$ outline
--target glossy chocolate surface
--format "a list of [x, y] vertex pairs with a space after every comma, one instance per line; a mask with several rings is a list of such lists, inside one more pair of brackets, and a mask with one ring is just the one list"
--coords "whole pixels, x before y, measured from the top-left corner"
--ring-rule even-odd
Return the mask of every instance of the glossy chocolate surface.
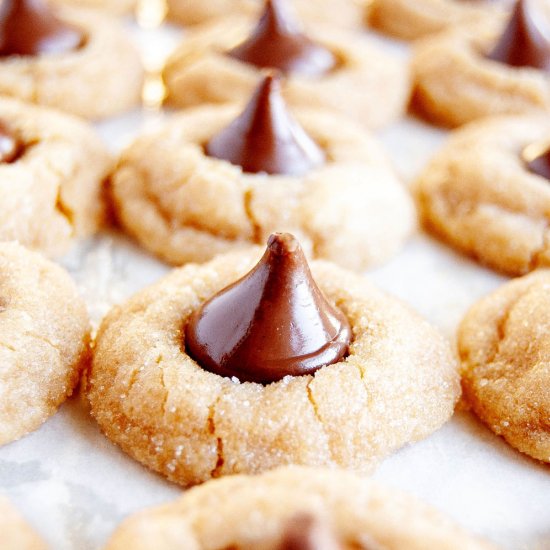
[[193, 313], [186, 327], [186, 352], [204, 369], [225, 377], [236, 377], [242, 382], [246, 381], [266, 384], [277, 381], [288, 375], [297, 376], [312, 373], [321, 367], [340, 361], [347, 355], [351, 338], [351, 329], [346, 317], [326, 300], [311, 276], [310, 270], [298, 241], [291, 234], [273, 234], [269, 239], [267, 249], [260, 261], [247, 275], [219, 292]]
[[280, 83], [278, 78], [269, 74], [259, 86], [243, 112], [228, 126], [210, 140], [205, 147], [205, 151], [209, 156], [225, 160], [235, 165], [241, 166], [244, 172], [293, 175], [303, 175], [324, 162], [325, 156], [322, 150], [306, 133], [288, 111], [280, 92]]
[[309, 76], [316, 76], [324, 74], [333, 69], [337, 64], [335, 56], [327, 49], [313, 42], [299, 30], [298, 26], [288, 12], [283, 0], [267, 0], [264, 11], [252, 35], [244, 42], [227, 53], [232, 57], [261, 68], [273, 68], [288, 73], [296, 73]]
[[277, 550], [343, 550], [343, 548], [339, 543], [334, 535], [327, 526], [323, 524], [320, 520], [308, 514], [301, 514], [292, 518], [288, 521], [280, 544]]
[[550, 72], [550, 22], [541, 21], [541, 17], [536, 17], [533, 0], [519, 0], [514, 9], [510, 20], [500, 39], [494, 48], [488, 55], [489, 59], [517, 67], [532, 67]]
[[0, 10], [0, 56], [35, 56], [43, 54], [58, 54], [78, 49], [85, 41], [84, 33], [78, 29], [58, 19], [41, 0], [3, 0]]
[[542, 154], [531, 161], [526, 163], [527, 167], [531, 172], [550, 180], [550, 147], [547, 151]]
[[23, 145], [8, 129], [0, 120], [0, 164], [10, 163], [16, 160], [20, 155], [23, 149]]

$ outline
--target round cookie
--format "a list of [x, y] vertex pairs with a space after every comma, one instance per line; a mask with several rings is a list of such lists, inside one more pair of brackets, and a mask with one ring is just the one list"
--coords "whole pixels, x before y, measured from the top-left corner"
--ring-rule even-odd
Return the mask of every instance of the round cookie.
[[[517, 64], [522, 65], [521, 58], [535, 46], [542, 49], [537, 54], [541, 59], [550, 56], [550, 35], [543, 35], [547, 19], [550, 29], [550, 6], [541, 1], [529, 0], [518, 3], [508, 24], [500, 18], [493, 18], [477, 25], [464, 26], [422, 41], [415, 48], [412, 64], [414, 79], [413, 105], [422, 114], [435, 123], [450, 126], [458, 126], [489, 115], [514, 114], [538, 111], [550, 112], [550, 63], [545, 70], [533, 66], [514, 66], [491, 58], [505, 31], [508, 39], [515, 43]], [[527, 45], [526, 34], [532, 42]], [[505, 48], [510, 53], [510, 43]]]
[[54, 413], [58, 407], [72, 392], [89, 356], [89, 323], [85, 304], [78, 294], [73, 282], [64, 270], [36, 253], [31, 252], [14, 243], [1, 243], [0, 248], [0, 299], [2, 306], [0, 325], [0, 445], [11, 442], [36, 429]]
[[[285, 100], [293, 107], [314, 107], [328, 109], [346, 114], [370, 127], [380, 127], [388, 124], [402, 114], [409, 99], [410, 87], [409, 71], [406, 62], [396, 59], [367, 38], [354, 33], [339, 31], [331, 27], [313, 25], [307, 28], [308, 36], [333, 54], [338, 65], [325, 74], [314, 76], [288, 73], [284, 89]], [[262, 69], [225, 54], [244, 41], [255, 27], [256, 22], [248, 18], [233, 17], [190, 31], [181, 44], [169, 58], [164, 71], [168, 105], [179, 108], [185, 108], [207, 103], [225, 103], [239, 101], [251, 94], [262, 73]]]
[[41, 539], [26, 523], [6, 498], [0, 495], [0, 547], [3, 550], [46, 550], [47, 547]]
[[204, 369], [187, 353], [185, 328], [194, 311], [217, 292], [249, 271], [256, 263], [262, 251], [257, 249], [247, 252], [226, 254], [202, 265], [188, 264], [114, 309], [105, 317], [98, 334], [89, 378], [88, 395], [93, 415], [106, 435], [132, 457], [175, 482], [186, 486], [227, 474], [256, 473], [284, 464], [339, 466], [363, 472], [370, 471], [378, 460], [405, 444], [426, 437], [450, 418], [460, 391], [455, 361], [448, 344], [432, 327], [399, 302], [379, 291], [364, 278], [324, 261], [311, 262], [314, 279], [330, 303], [337, 306], [351, 326], [352, 339], [346, 359], [318, 369], [314, 375], [288, 376], [266, 385], [220, 376]]
[[427, 166], [417, 182], [418, 203], [421, 215], [428, 228], [453, 246], [493, 268], [512, 275], [520, 275], [540, 266], [550, 265], [550, 185], [548, 179], [530, 171], [522, 157], [523, 149], [550, 136], [550, 116], [533, 115], [501, 117], [478, 121], [454, 132], [448, 141]]
[[[244, 15], [254, 17], [259, 15], [261, 11], [261, 0], [211, 0], [207, 2], [200, 0], [168, 0], [169, 16], [174, 21], [184, 25], [193, 25], [211, 22], [217, 19], [225, 18], [237, 15]], [[368, 0], [294, 0], [290, 2], [301, 20], [305, 22], [316, 22], [346, 28], [359, 28], [365, 19], [368, 7]]]
[[16, 143], [18, 154], [9, 162], [0, 162], [0, 240], [17, 240], [22, 244], [51, 256], [60, 255], [66, 251], [74, 239], [94, 233], [101, 224], [104, 218], [103, 183], [112, 167], [111, 158], [101, 141], [87, 124], [68, 115], [6, 98], [0, 98], [0, 125], [5, 127]]
[[550, 270], [543, 269], [508, 283], [474, 305], [466, 315], [459, 328], [458, 343], [462, 366], [462, 382], [465, 399], [483, 422], [515, 448], [541, 461], [550, 462]]
[[[83, 35], [84, 44], [64, 51], [31, 55], [0, 55], [0, 94], [35, 103], [57, 108], [87, 119], [100, 119], [121, 113], [139, 105], [143, 73], [139, 53], [120, 27], [113, 19], [91, 11], [66, 8], [56, 13], [60, 21]], [[39, 11], [36, 17], [43, 17]], [[13, 0], [16, 4], [22, 0]]]
[[375, 27], [386, 33], [405, 40], [414, 40], [443, 30], [452, 28], [458, 24], [475, 24], [480, 20], [485, 20], [503, 15], [507, 12], [507, 8], [511, 2], [507, 0], [501, 0], [497, 2], [493, 0], [486, 0], [470, 2], [462, 0], [416, 0], [412, 2], [408, 0], [373, 0], [370, 13], [370, 23]]
[[[129, 547], [138, 550], [171, 550], [181, 548], [192, 550], [212, 550], [223, 548], [278, 550], [285, 548], [311, 548], [308, 546], [280, 546], [289, 524], [305, 513], [317, 519], [325, 529], [332, 531], [337, 536], [340, 550], [381, 548], [391, 550], [435, 548], [449, 550], [489, 550], [492, 546], [466, 533], [434, 509], [403, 493], [385, 488], [377, 483], [349, 472], [287, 466], [253, 477], [240, 475], [211, 481], [199, 487], [192, 488], [175, 502], [140, 512], [125, 520], [111, 538], [104, 550], [122, 550]], [[330, 546], [310, 546], [322, 549]]]
[[[272, 231], [290, 231], [297, 235], [310, 255], [330, 260], [353, 269], [362, 269], [385, 260], [397, 251], [416, 224], [414, 207], [408, 193], [395, 176], [382, 149], [361, 127], [341, 116], [320, 109], [298, 108], [292, 112], [307, 133], [324, 152], [325, 162], [301, 175], [275, 175], [263, 173], [245, 173], [241, 167], [206, 154], [204, 146], [243, 110], [239, 105], [211, 106], [198, 107], [176, 116], [169, 124], [136, 140], [123, 154], [112, 178], [112, 195], [120, 223], [145, 247], [173, 264], [208, 260], [218, 253], [262, 243]], [[260, 86], [257, 93], [270, 86], [266, 79]], [[279, 113], [273, 125], [281, 121], [283, 115]]]

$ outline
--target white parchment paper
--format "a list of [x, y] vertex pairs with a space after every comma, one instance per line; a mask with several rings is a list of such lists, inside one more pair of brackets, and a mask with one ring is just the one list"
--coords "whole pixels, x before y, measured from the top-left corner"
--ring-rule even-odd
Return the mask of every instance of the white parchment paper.
[[[122, 453], [101, 434], [89, 415], [83, 398], [77, 395], [64, 404], [58, 413], [33, 434], [0, 449], [0, 491], [7, 494], [23, 514], [55, 550], [89, 550], [101, 548], [118, 523], [132, 512], [176, 498], [182, 490], [149, 471]], [[383, 462], [374, 476], [382, 482], [408, 491], [429, 502], [472, 531], [485, 536], [504, 549], [550, 549], [550, 469], [516, 452], [466, 412], [457, 412], [451, 421], [426, 440], [403, 449]], [[499, 286], [505, 279], [463, 258], [426, 235], [420, 234], [413, 238], [399, 255], [386, 265], [367, 274], [379, 285], [410, 304], [452, 339], [458, 322], [466, 310], [475, 300]], [[119, 233], [104, 233], [80, 245], [60, 262], [72, 273], [88, 303], [92, 319], [96, 324], [112, 304], [119, 302], [166, 273], [169, 269]], [[413, 119], [405, 119], [380, 133], [401, 175], [409, 183], [445, 137], [445, 133]], [[97, 125], [102, 136], [115, 151], [127, 144], [136, 133], [161, 122], [165, 114], [140, 111]], [[169, 29], [142, 31], [127, 23], [148, 62], [157, 63], [179, 38], [180, 31]], [[407, 55], [406, 47], [379, 38], [381, 43], [399, 55]]]

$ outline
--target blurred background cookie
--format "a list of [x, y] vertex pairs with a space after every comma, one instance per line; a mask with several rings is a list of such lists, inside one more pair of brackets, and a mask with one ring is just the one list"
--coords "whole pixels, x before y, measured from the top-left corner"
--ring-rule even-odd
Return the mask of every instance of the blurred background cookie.
[[0, 495], [0, 547], [4, 550], [46, 550], [47, 546], [28, 524], [27, 524], [6, 498]]

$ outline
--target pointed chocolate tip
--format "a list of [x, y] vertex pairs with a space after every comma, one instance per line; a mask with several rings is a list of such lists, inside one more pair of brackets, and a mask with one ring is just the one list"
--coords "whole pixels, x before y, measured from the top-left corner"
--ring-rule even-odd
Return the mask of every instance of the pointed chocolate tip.
[[286, 524], [278, 550], [342, 550], [342, 547], [329, 527], [323, 523], [318, 518], [306, 513], [293, 516]]
[[550, 180], [550, 146], [548, 149], [535, 158], [525, 163], [529, 171], [546, 179]]
[[267, 0], [262, 14], [256, 27], [249, 38], [228, 53], [231, 57], [256, 66], [260, 68], [275, 68], [287, 73], [296, 73], [308, 76], [317, 76], [325, 74], [337, 66], [336, 57], [326, 48], [310, 40], [306, 35], [301, 32], [297, 23], [286, 8], [286, 4], [281, 0]]
[[4, 0], [0, 14], [0, 57], [15, 56], [31, 56], [45, 54], [57, 54], [75, 50], [82, 46], [86, 40], [83, 32], [57, 18], [48, 6], [40, 0]]
[[242, 113], [228, 126], [215, 136], [206, 144], [205, 151], [209, 156], [227, 161], [242, 168], [244, 172], [300, 176], [323, 164], [325, 155], [318, 145], [310, 138], [288, 111], [281, 94], [280, 78], [271, 72], [262, 80]]
[[539, 17], [534, 16], [532, 0], [519, 0], [516, 4], [509, 21], [502, 35], [494, 48], [487, 56], [491, 60], [507, 64], [514, 67], [531, 67], [550, 72], [550, 33], [545, 33]]
[[204, 369], [225, 377], [235, 377], [239, 380], [266, 384], [280, 380], [289, 375], [296, 376], [313, 373], [319, 368], [340, 361], [347, 354], [351, 337], [351, 329], [344, 314], [328, 302], [314, 281], [298, 241], [289, 233], [275, 233], [269, 239], [266, 251], [256, 266], [244, 277], [221, 291], [205, 303], [190, 317], [185, 333], [187, 352]]

